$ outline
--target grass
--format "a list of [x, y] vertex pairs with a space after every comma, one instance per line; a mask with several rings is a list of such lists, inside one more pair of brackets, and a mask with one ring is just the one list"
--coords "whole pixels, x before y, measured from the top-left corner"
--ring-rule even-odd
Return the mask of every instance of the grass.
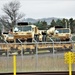
[[[55, 57], [47, 55], [48, 56], [44, 55], [46, 56], [38, 56], [38, 59], [35, 54], [33, 55], [31, 56], [30, 54], [28, 57], [28, 55], [23, 56], [23, 59], [21, 56], [17, 56], [17, 72], [29, 72], [44, 71], [68, 71], [68, 65], [64, 63], [64, 57], [60, 56], [55, 56]], [[8, 57], [0, 57], [0, 72], [13, 72], [13, 60], [12, 56], [10, 57], [6, 58]], [[49, 50], [44, 51], [46, 50], [42, 50], [38, 52], [41, 53], [46, 52]], [[75, 72], [75, 66], [73, 63], [73, 69]], [[75, 43], [74, 45], [74, 50], [75, 48]], [[30, 53], [28, 52], [26, 52], [26, 54]]]
[[[38, 59], [34, 56], [36, 55], [32, 56], [24, 56], [23, 58], [19, 56], [17, 58], [17, 72], [30, 72], [43, 71], [67, 71], [68, 69], [68, 65], [64, 63], [64, 58], [59, 56], [55, 56], [54, 58], [51, 56], [39, 56]], [[9, 57], [7, 61], [7, 58], [2, 57], [2, 59], [0, 56], [0, 72], [13, 72], [13, 61], [12, 57]], [[73, 67], [73, 70], [75, 70], [75, 66], [74, 68], [75, 64]]]

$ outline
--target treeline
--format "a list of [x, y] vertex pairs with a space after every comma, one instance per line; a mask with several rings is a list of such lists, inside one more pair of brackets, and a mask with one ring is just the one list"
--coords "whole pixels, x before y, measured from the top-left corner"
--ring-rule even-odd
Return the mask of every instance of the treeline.
[[[72, 33], [75, 33], [75, 19], [72, 18], [68, 19], [62, 18], [64, 19], [57, 19], [55, 22], [54, 18], [50, 23], [49, 26], [46, 21], [39, 21], [35, 23], [32, 24], [36, 25], [40, 30], [46, 30], [50, 28], [50, 27], [57, 26], [61, 26], [65, 28], [70, 28]], [[2, 27], [1, 26], [3, 25], [0, 25], [0, 35], [1, 33]], [[30, 26], [32, 23], [29, 23]]]
[[[22, 19], [25, 15], [26, 14], [20, 13], [19, 14], [20, 2], [16, 1], [11, 1], [11, 2], [4, 4], [2, 10], [4, 13], [4, 15], [1, 15], [0, 18], [0, 35], [3, 30], [3, 26], [4, 28], [4, 29], [8, 31], [12, 28], [17, 24], [17, 22], [21, 21]], [[62, 18], [64, 19], [59, 19], [55, 21], [53, 18], [52, 23], [51, 21], [49, 25], [48, 26], [46, 21], [39, 21], [33, 24], [36, 25], [39, 29], [44, 30], [51, 28], [49, 27], [57, 26], [61, 26], [69, 28], [71, 28], [72, 33], [75, 33], [75, 20], [72, 18], [68, 19]], [[31, 24], [33, 23], [28, 23]]]
[[[49, 27], [57, 26], [61, 26], [65, 28], [70, 28], [72, 33], [75, 33], [75, 20], [72, 18], [68, 19], [62, 18], [64, 19], [57, 19], [55, 22], [54, 18], [48, 26], [46, 21], [39, 21], [35, 23], [34, 24], [40, 29], [45, 30], [51, 28]], [[33, 23], [28, 23], [31, 24]]]

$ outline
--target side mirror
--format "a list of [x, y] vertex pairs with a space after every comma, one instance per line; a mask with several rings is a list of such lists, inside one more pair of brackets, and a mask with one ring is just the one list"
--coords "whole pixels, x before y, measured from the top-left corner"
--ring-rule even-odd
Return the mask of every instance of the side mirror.
[[60, 32], [57, 30], [55, 30], [55, 34], [58, 34]]

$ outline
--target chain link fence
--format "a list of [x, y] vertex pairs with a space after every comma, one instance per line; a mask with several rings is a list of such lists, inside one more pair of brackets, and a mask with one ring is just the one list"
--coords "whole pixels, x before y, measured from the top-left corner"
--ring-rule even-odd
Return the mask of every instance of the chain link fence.
[[[65, 64], [64, 59], [64, 53], [68, 51], [72, 51], [73, 50], [74, 52], [74, 41], [72, 44], [72, 40], [71, 42], [41, 42], [25, 43], [0, 43], [0, 73], [4, 73], [13, 72], [13, 57], [12, 53], [14, 52], [18, 53], [16, 57], [17, 61], [16, 64], [17, 62], [17, 72], [37, 72], [50, 71], [48, 72], [53, 71], [68, 71], [68, 64]], [[75, 71], [75, 66], [73, 63], [73, 69], [71, 70]], [[70, 44], [72, 46], [72, 50], [70, 46]], [[67, 47], [65, 46], [66, 44], [67, 46]]]

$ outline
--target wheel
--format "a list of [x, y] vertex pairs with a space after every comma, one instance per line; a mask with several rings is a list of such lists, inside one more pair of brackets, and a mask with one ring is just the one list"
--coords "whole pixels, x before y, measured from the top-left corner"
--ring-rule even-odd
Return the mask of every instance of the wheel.
[[34, 35], [34, 39], [38, 42], [39, 40], [39, 36], [38, 35]]
[[6, 41], [9, 43], [14, 43], [14, 39], [13, 41]]
[[33, 51], [33, 54], [36, 54], [36, 50], [35, 49], [31, 51]]
[[29, 51], [29, 54], [32, 54], [32, 51]]
[[49, 49], [49, 52], [52, 53], [53, 53], [53, 49]]
[[18, 54], [21, 55], [21, 51], [18, 51]]
[[26, 42], [32, 42], [32, 38], [30, 38], [26, 40], [28, 41]]
[[46, 37], [48, 36], [44, 35], [43, 36], [42, 40], [45, 42], [46, 41]]
[[70, 41], [69, 37], [67, 40], [66, 38], [66, 41]]

